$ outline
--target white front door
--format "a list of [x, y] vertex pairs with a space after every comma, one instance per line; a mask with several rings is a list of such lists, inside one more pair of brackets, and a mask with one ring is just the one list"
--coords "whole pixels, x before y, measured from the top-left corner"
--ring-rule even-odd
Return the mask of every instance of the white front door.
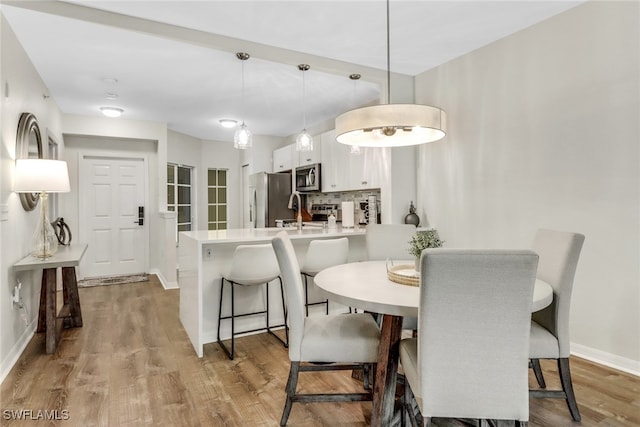
[[[146, 160], [142, 158], [126, 158], [102, 156], [82, 155], [80, 159], [79, 177], [80, 181], [80, 241], [88, 243], [88, 248], [82, 261], [80, 270], [83, 277], [97, 277], [143, 273], [147, 271], [148, 223], [145, 206], [147, 185]], [[144, 217], [141, 226], [139, 222], [140, 214]]]

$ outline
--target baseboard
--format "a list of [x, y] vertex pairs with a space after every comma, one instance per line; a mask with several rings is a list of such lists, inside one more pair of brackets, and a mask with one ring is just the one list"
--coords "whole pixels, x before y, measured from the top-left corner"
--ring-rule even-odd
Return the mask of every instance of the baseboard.
[[640, 377], [640, 361], [630, 359], [579, 344], [571, 343], [571, 354], [581, 358], [615, 369]]
[[171, 282], [166, 280], [166, 279], [161, 272], [157, 269], [151, 269], [149, 273], [157, 276], [160, 282], [165, 290], [170, 289], [178, 289], [179, 287], [177, 281], [173, 281]]
[[2, 362], [0, 369], [0, 383], [4, 382], [6, 377], [14, 366], [24, 351], [34, 335], [36, 330], [37, 318], [27, 326], [27, 327], [23, 333], [19, 338], [9, 353]]

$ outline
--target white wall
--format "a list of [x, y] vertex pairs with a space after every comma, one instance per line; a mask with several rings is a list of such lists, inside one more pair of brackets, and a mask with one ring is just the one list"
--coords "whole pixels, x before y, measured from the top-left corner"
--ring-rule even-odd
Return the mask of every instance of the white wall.
[[[12, 265], [28, 254], [31, 235], [39, 216], [40, 204], [31, 212], [24, 211], [17, 194], [12, 192], [17, 124], [22, 112], [32, 112], [37, 118], [45, 147], [48, 134], [61, 144], [59, 152], [64, 153], [61, 130], [61, 113], [51, 98], [44, 98], [43, 95], [49, 95], [48, 91], [5, 19], [2, 15], [0, 21], [0, 77], [1, 105], [0, 132], [2, 140], [0, 146], [0, 242], [0, 381], [4, 378], [31, 337], [35, 327], [38, 311], [41, 272], [24, 272], [17, 275], [12, 271]], [[26, 312], [14, 308], [10, 298], [17, 280], [21, 281]]]
[[553, 18], [416, 77], [416, 102], [442, 106], [449, 114], [449, 132], [445, 140], [420, 147], [418, 162], [418, 205], [422, 218], [438, 229], [447, 246], [529, 247], [538, 227], [580, 232], [587, 235], [575, 279], [571, 319], [573, 352], [640, 374], [640, 238], [639, 85], [639, 4], [635, 2], [588, 2]]

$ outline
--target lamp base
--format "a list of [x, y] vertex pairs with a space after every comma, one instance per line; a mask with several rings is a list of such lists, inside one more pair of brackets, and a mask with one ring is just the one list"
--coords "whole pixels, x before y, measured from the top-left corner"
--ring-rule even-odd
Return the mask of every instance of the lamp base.
[[58, 241], [55, 232], [48, 219], [46, 214], [47, 208], [47, 192], [42, 192], [40, 196], [42, 202], [41, 207], [41, 219], [37, 223], [32, 237], [31, 246], [31, 253], [35, 258], [45, 259], [54, 255], [58, 249]]

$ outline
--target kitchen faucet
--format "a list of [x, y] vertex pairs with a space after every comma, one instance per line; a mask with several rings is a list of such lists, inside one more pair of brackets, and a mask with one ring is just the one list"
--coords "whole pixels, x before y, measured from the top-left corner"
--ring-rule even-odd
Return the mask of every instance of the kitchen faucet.
[[302, 217], [301, 212], [302, 208], [301, 203], [301, 199], [299, 191], [293, 191], [291, 195], [289, 200], [288, 207], [289, 209], [293, 209], [293, 197], [296, 196], [297, 198], [298, 205], [297, 224], [297, 229], [300, 230], [302, 229]]

